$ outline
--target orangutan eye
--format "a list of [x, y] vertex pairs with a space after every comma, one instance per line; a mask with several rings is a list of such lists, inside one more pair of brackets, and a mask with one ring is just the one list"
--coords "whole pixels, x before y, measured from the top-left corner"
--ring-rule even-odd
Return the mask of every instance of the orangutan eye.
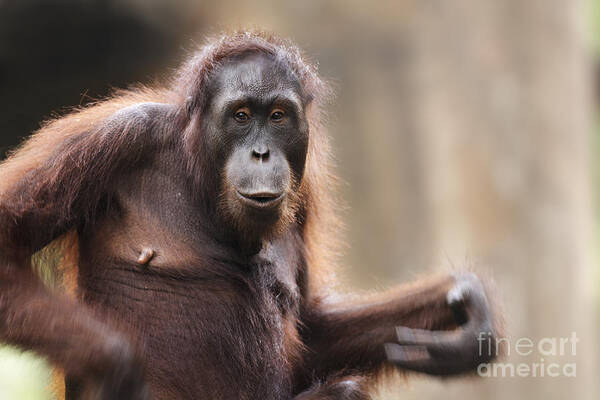
[[275, 122], [279, 122], [283, 119], [284, 115], [284, 113], [283, 111], [279, 109], [275, 109], [272, 113], [271, 112], [270, 119]]
[[248, 108], [244, 107], [237, 110], [236, 111], [234, 115], [234, 119], [239, 122], [244, 123], [242, 122], [247, 122], [250, 118], [250, 112]]

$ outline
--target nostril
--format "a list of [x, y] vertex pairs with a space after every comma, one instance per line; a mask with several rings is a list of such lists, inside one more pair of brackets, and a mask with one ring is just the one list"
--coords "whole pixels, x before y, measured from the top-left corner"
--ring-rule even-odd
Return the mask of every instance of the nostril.
[[257, 160], [262, 161], [267, 161], [269, 157], [269, 150], [261, 151], [263, 152], [254, 150], [252, 152], [252, 157]]

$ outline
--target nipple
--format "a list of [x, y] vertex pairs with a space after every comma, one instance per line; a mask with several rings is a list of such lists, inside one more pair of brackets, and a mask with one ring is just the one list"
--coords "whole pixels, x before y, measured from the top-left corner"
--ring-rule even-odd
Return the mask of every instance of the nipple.
[[149, 263], [154, 256], [155, 254], [154, 250], [148, 247], [144, 247], [141, 251], [141, 252], [137, 260], [137, 263], [141, 265], [145, 265]]

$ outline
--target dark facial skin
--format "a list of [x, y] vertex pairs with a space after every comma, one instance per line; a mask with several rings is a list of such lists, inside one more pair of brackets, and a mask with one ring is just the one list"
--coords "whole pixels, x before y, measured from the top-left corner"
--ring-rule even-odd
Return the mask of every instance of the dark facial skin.
[[222, 180], [220, 210], [226, 220], [234, 225], [236, 230], [246, 236], [258, 238], [279, 230], [292, 220], [297, 206], [296, 192], [304, 171], [308, 142], [308, 125], [305, 114], [305, 105], [300, 93], [300, 86], [296, 77], [289, 73], [289, 68], [275, 61], [273, 57], [262, 53], [254, 53], [230, 61], [216, 71], [209, 90], [210, 98], [204, 119], [209, 151], [216, 156], [217, 170], [222, 172]]

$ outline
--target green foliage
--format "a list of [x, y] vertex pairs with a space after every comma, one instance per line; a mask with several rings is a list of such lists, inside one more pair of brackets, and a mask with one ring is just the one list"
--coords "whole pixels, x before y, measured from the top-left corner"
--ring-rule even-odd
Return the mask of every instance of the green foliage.
[[51, 375], [50, 370], [46, 362], [36, 357], [30, 353], [23, 353], [9, 347], [4, 347], [0, 349], [0, 399], [39, 400], [47, 400], [52, 399], [49, 388]]
[[[47, 400], [52, 399], [51, 391], [49, 387], [51, 374], [50, 366], [42, 359], [29, 352], [24, 353], [10, 347], [0, 347], [0, 400], [8, 399], [31, 400]], [[32, 260], [35, 268], [44, 282], [51, 287], [55, 287], [57, 283], [56, 266], [60, 261], [59, 246], [50, 245], [36, 254]]]

